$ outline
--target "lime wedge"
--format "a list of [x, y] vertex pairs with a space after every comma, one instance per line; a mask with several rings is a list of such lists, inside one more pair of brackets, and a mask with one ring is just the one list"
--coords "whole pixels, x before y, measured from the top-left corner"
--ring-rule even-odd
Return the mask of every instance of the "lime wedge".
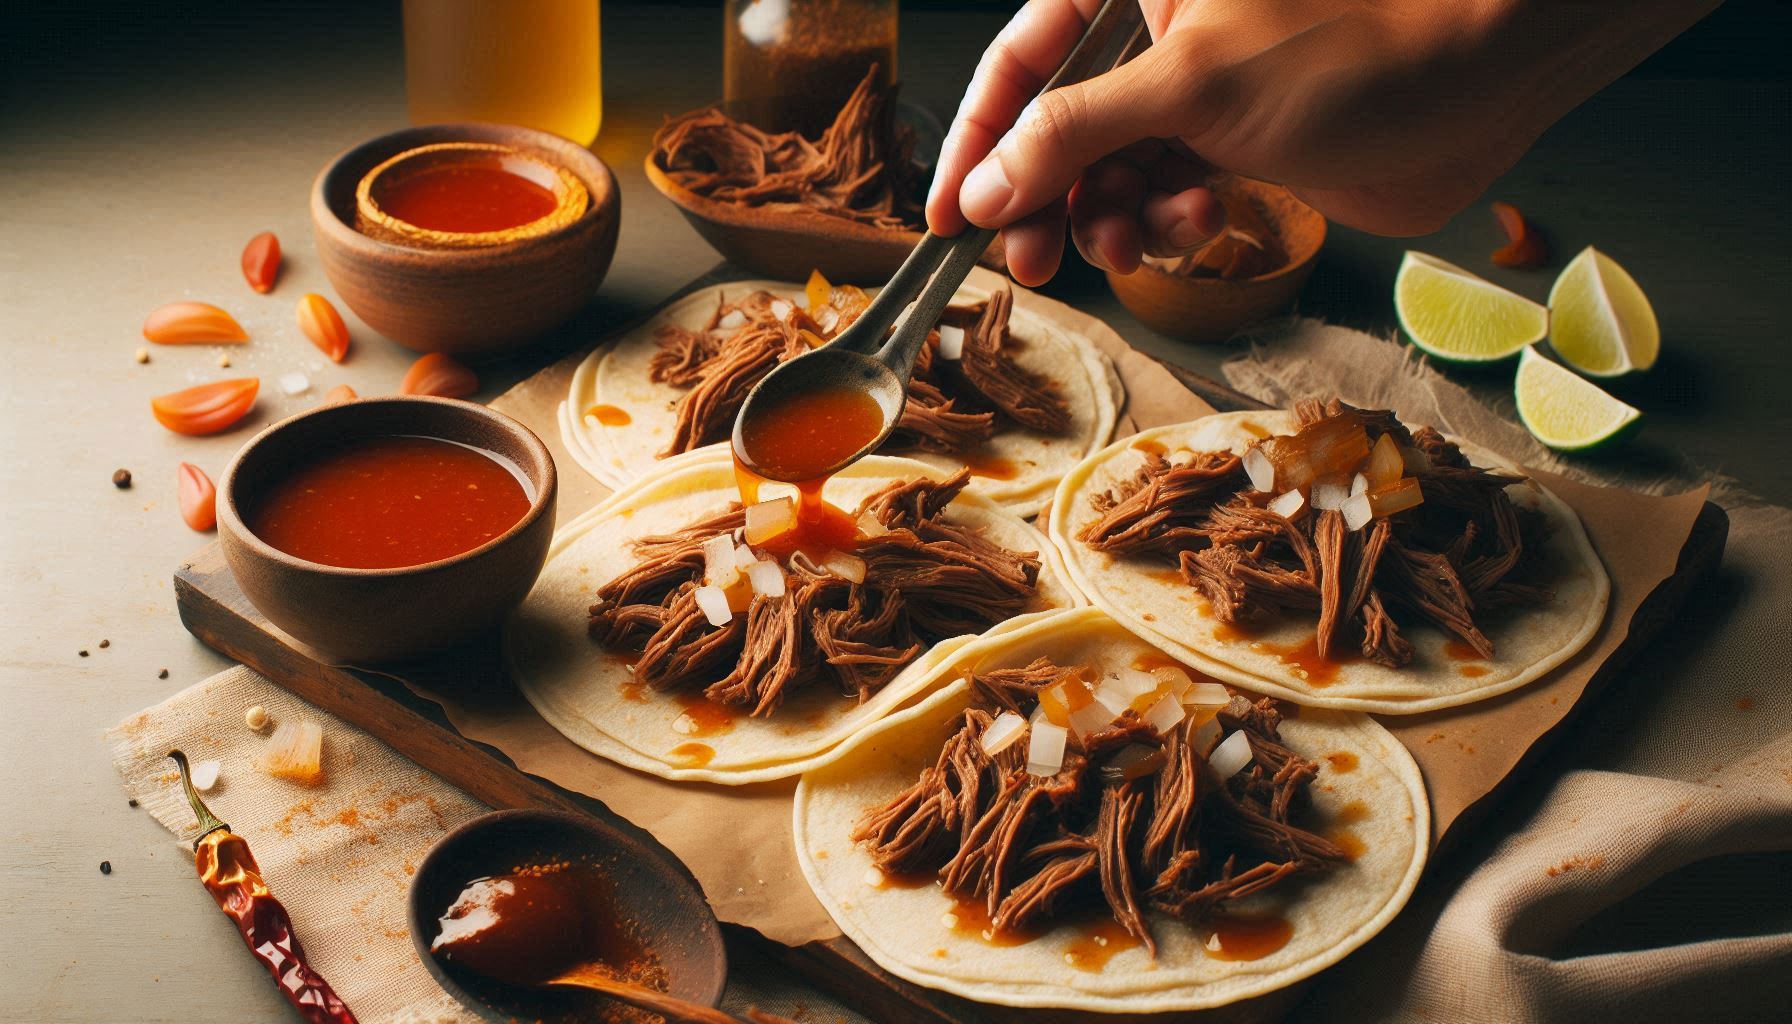
[[1516, 375], [1515, 394], [1518, 414], [1526, 427], [1538, 440], [1551, 448], [1566, 451], [1582, 451], [1600, 447], [1626, 431], [1640, 419], [1638, 410], [1610, 396], [1597, 386], [1527, 347], [1520, 358]]
[[1545, 307], [1476, 276], [1456, 266], [1423, 253], [1407, 251], [1395, 282], [1395, 308], [1404, 332], [1417, 348], [1449, 362], [1486, 363], [1506, 359], [1547, 336], [1550, 313]]
[[1594, 377], [1611, 377], [1653, 366], [1659, 353], [1660, 337], [1657, 320], [1649, 301], [1630, 274], [1608, 256], [1589, 245], [1564, 268], [1548, 296], [1551, 314], [1550, 343], [1555, 353], [1573, 368]]

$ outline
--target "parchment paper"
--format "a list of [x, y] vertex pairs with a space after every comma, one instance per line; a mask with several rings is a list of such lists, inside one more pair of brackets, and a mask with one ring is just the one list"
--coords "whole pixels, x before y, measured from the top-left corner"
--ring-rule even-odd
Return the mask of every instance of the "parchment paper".
[[[546, 724], [506, 680], [492, 680], [473, 697], [410, 685], [421, 696], [436, 701], [463, 735], [501, 750], [522, 770], [593, 797], [652, 833], [689, 866], [721, 920], [753, 927], [773, 940], [793, 946], [840, 936], [798, 872], [790, 836], [790, 800], [795, 780], [745, 787], [675, 784], [616, 766], [577, 747]], [[1425, 776], [1433, 807], [1433, 841], [1443, 836], [1462, 811], [1489, 793], [1531, 747], [1568, 715], [1597, 668], [1624, 639], [1637, 606], [1671, 571], [1704, 499], [1704, 489], [1664, 499], [1583, 484], [1542, 472], [1538, 476], [1580, 514], [1612, 580], [1611, 610], [1603, 627], [1585, 651], [1543, 680], [1506, 696], [1451, 711], [1383, 720], [1412, 751]], [[1117, 437], [1147, 427], [1190, 419], [1214, 411], [1153, 359], [1133, 349], [1105, 323], [1042, 295], [1016, 295], [1043, 316], [1088, 337], [1113, 360], [1128, 394]], [[584, 351], [578, 350], [491, 403], [533, 428], [551, 448], [561, 471], [559, 516], [563, 523], [593, 504], [606, 491], [582, 472], [560, 445], [554, 412]], [[1001, 284], [996, 274], [978, 268], [984, 288]]]

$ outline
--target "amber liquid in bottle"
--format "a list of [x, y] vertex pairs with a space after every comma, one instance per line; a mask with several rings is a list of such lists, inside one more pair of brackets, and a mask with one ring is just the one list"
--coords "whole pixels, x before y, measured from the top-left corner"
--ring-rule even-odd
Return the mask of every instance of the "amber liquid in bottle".
[[599, 0], [404, 0], [406, 80], [410, 118], [417, 125], [450, 121], [485, 121], [518, 124], [558, 134], [586, 146], [598, 133], [602, 116]]
[[724, 94], [729, 113], [767, 131], [799, 131], [813, 137], [825, 130], [871, 66], [877, 64], [879, 85], [890, 85], [897, 73], [898, 6], [895, 0], [729, 0], [724, 31]]

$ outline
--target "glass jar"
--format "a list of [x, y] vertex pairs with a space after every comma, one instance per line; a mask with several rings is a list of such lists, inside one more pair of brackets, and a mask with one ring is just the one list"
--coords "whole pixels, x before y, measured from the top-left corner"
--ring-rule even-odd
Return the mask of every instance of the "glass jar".
[[729, 114], [768, 131], [800, 131], [813, 137], [824, 131], [873, 64], [880, 85], [890, 85], [897, 77], [898, 3], [894, 0], [728, 0], [725, 6], [724, 53], [724, 98]]
[[407, 96], [411, 121], [420, 124], [454, 121], [482, 121], [517, 124], [552, 132], [587, 146], [596, 138], [602, 118], [599, 0], [403, 0]]

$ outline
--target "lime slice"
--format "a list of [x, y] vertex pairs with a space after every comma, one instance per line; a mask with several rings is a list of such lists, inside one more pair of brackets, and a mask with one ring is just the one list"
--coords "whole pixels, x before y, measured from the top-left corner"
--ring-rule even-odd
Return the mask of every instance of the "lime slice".
[[1438, 358], [1452, 362], [1485, 363], [1506, 359], [1545, 337], [1548, 331], [1549, 313], [1545, 307], [1476, 276], [1456, 266], [1423, 253], [1407, 251], [1395, 282], [1395, 307], [1403, 330], [1415, 346]]
[[1594, 384], [1542, 356], [1533, 348], [1526, 348], [1520, 358], [1516, 375], [1515, 394], [1518, 414], [1526, 427], [1539, 441], [1556, 450], [1579, 451], [1600, 447], [1624, 432], [1640, 419], [1638, 410], [1610, 396]]
[[1555, 353], [1573, 368], [1591, 376], [1610, 377], [1653, 366], [1659, 353], [1660, 336], [1657, 320], [1648, 300], [1631, 275], [1608, 256], [1588, 246], [1563, 269], [1548, 296], [1551, 314], [1550, 343]]

